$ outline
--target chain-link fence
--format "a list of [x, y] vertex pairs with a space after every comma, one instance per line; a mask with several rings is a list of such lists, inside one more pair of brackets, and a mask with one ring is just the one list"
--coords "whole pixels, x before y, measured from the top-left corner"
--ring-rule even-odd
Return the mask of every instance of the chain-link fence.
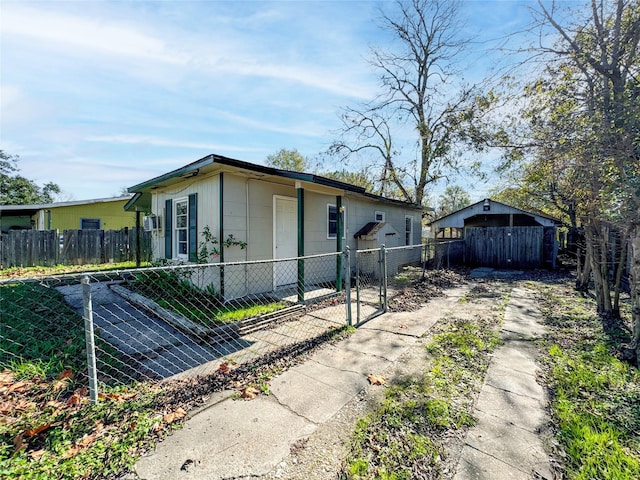
[[99, 385], [113, 385], [206, 375], [217, 371], [223, 363], [249, 364], [281, 349], [320, 337], [347, 324], [359, 324], [386, 310], [387, 278], [395, 276], [403, 265], [422, 263], [421, 246], [319, 255], [279, 260], [199, 265], [174, 265], [122, 271], [79, 274], [0, 282], [0, 368], [18, 368], [22, 364], [36, 364], [45, 369], [72, 368], [77, 381], [89, 384], [94, 394]]

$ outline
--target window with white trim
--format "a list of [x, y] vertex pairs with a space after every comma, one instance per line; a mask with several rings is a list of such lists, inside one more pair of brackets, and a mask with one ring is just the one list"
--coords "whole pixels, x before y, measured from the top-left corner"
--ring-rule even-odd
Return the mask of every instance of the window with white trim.
[[[332, 204], [327, 204], [327, 239], [335, 239], [337, 236], [337, 231], [338, 213], [336, 205]], [[346, 238], [346, 209], [343, 205], [341, 214], [343, 221], [343, 239]]]
[[175, 258], [187, 260], [188, 258], [188, 198], [174, 200], [174, 220]]
[[385, 212], [377, 211], [375, 213], [375, 221], [378, 222], [385, 222]]
[[411, 216], [405, 216], [405, 246], [409, 246], [413, 245], [413, 217]]

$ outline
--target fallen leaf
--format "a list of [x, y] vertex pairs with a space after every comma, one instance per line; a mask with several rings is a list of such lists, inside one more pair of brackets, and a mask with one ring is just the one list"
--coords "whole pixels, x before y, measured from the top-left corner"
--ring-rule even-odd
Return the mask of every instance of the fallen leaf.
[[257, 388], [250, 386], [246, 386], [241, 392], [241, 397], [247, 400], [250, 400], [254, 398], [259, 394], [259, 390]]
[[40, 433], [48, 429], [53, 425], [49, 423], [47, 423], [39, 426], [33, 429], [28, 429], [24, 431], [24, 436], [29, 437], [31, 437]]
[[386, 381], [385, 377], [378, 375], [369, 374], [367, 378], [371, 385], [383, 385], [387, 382]]
[[23, 443], [23, 439], [24, 433], [20, 433], [14, 438], [13, 442], [14, 448], [14, 452], [17, 452], [24, 448], [25, 448], [25, 444]]
[[0, 383], [6, 384], [10, 384], [14, 382], [14, 375], [12, 371], [8, 370], [4, 370], [0, 372]]
[[70, 405], [75, 405], [81, 403], [82, 399], [87, 395], [88, 391], [86, 387], [82, 387], [84, 388], [77, 389], [71, 397], [67, 400], [67, 404]]
[[224, 362], [222, 363], [221, 363], [217, 370], [218, 372], [222, 373], [226, 373], [230, 370], [229, 369], [228, 363]]
[[180, 407], [178, 409], [165, 415], [164, 415], [163, 419], [165, 423], [169, 424], [186, 416], [186, 411]]
[[59, 380], [69, 379], [72, 378], [73, 374], [72, 370], [70, 369], [66, 369], [62, 371], [58, 377]]
[[7, 394], [15, 391], [21, 393], [26, 391], [29, 390], [30, 386], [27, 382], [20, 381], [20, 382], [13, 383], [7, 390]]
[[406, 325], [402, 324], [400, 324], [399, 327], [401, 329], [406, 329], [407, 327]]
[[44, 449], [39, 449], [41, 450], [31, 451], [30, 450], [29, 455], [32, 459], [37, 460], [38, 460], [45, 454], [46, 450]]
[[56, 392], [60, 391], [67, 387], [69, 383], [69, 378], [65, 378], [60, 380], [55, 380], [52, 384], [53, 391]]
[[81, 447], [74, 445], [75, 446], [71, 447], [68, 451], [63, 454], [63, 458], [68, 459], [74, 457], [81, 449]]
[[94, 434], [88, 434], [84, 435], [82, 439], [78, 442], [77, 441], [77, 445], [83, 448], [84, 448], [90, 445], [97, 437], [97, 433], [92, 433]]

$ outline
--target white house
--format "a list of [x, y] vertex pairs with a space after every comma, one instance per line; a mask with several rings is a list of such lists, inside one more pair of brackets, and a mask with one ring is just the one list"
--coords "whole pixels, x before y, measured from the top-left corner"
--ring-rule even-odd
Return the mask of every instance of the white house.
[[[277, 169], [216, 155], [209, 155], [190, 164], [129, 188], [134, 196], [124, 209], [142, 211], [154, 215], [146, 224], [154, 226], [154, 256], [178, 261], [196, 262], [205, 227], [222, 242], [231, 237], [246, 244], [246, 248], [220, 245], [219, 262], [232, 262], [288, 258], [342, 251], [346, 245], [355, 250], [359, 242], [353, 235], [370, 222], [384, 222], [386, 235], [382, 239], [388, 246], [419, 245], [421, 241], [421, 208], [416, 205], [367, 193], [363, 188], [317, 175]], [[279, 272], [273, 269], [270, 285], [256, 286], [257, 280], [251, 279], [255, 289], [275, 288], [295, 283], [299, 271], [289, 265]], [[305, 276], [314, 275], [314, 271], [306, 267]]]

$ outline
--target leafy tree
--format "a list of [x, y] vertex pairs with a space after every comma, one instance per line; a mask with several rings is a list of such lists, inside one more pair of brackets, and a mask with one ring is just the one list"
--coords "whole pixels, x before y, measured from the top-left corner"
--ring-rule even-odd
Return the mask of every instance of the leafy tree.
[[[381, 48], [373, 50], [371, 63], [379, 72], [383, 90], [376, 100], [360, 108], [346, 108], [342, 116], [343, 125], [340, 136], [328, 151], [344, 159], [364, 151], [372, 151], [379, 172], [378, 181], [384, 194], [389, 185], [393, 185], [404, 200], [423, 205], [428, 185], [448, 176], [459, 168], [461, 155], [454, 148], [458, 142], [475, 143], [482, 128], [469, 129], [496, 100], [490, 96], [480, 96], [474, 87], [462, 85], [453, 86], [457, 75], [455, 60], [469, 42], [460, 36], [464, 29], [458, 18], [458, 2], [450, 0], [400, 0], [394, 3], [396, 9], [391, 13], [382, 12], [383, 27], [393, 34], [397, 48], [386, 50]], [[392, 131], [397, 128], [398, 136], [407, 134], [406, 123], [412, 127], [416, 144], [417, 158], [403, 159]]]
[[274, 154], [267, 156], [266, 161], [267, 165], [280, 169], [301, 172], [305, 172], [309, 170], [309, 163], [307, 159], [299, 153], [297, 149], [290, 150], [286, 149], [282, 149]]
[[446, 188], [444, 192], [439, 198], [438, 206], [436, 210], [436, 217], [442, 217], [461, 209], [471, 204], [471, 201], [468, 193], [461, 187], [457, 185], [451, 185]]
[[61, 192], [60, 187], [56, 184], [52, 182], [46, 183], [43, 187], [39, 187], [36, 183], [18, 174], [19, 168], [17, 164], [19, 160], [18, 155], [9, 155], [0, 149], [0, 204], [5, 205], [16, 205], [31, 204], [50, 203], [54, 201], [54, 195]]
[[532, 169], [541, 172], [539, 184], [550, 178], [549, 199], [554, 191], [564, 196], [563, 203], [574, 206], [576, 214], [585, 231], [587, 266], [592, 272], [599, 312], [605, 316], [618, 317], [619, 283], [627, 245], [611, 234], [615, 231], [622, 232], [622, 239], [631, 238], [633, 259], [632, 285], [634, 334], [629, 349], [637, 360], [640, 355], [640, 272], [637, 267], [640, 263], [640, 117], [639, 43], [640, 39], [640, 3], [636, 0], [593, 0], [585, 11], [569, 11], [562, 22], [555, 4], [547, 5], [539, 1], [536, 15], [542, 32], [552, 29], [557, 40], [553, 45], [539, 45], [536, 50], [548, 59], [548, 72], [561, 72], [561, 77], [556, 80], [545, 78], [533, 85], [531, 90], [534, 106], [528, 119], [534, 138], [534, 161]]
[[372, 181], [365, 170], [354, 172], [343, 169], [342, 170], [338, 170], [322, 173], [323, 176], [349, 184], [356, 186], [365, 188], [366, 191], [371, 192], [373, 191], [374, 185]]

